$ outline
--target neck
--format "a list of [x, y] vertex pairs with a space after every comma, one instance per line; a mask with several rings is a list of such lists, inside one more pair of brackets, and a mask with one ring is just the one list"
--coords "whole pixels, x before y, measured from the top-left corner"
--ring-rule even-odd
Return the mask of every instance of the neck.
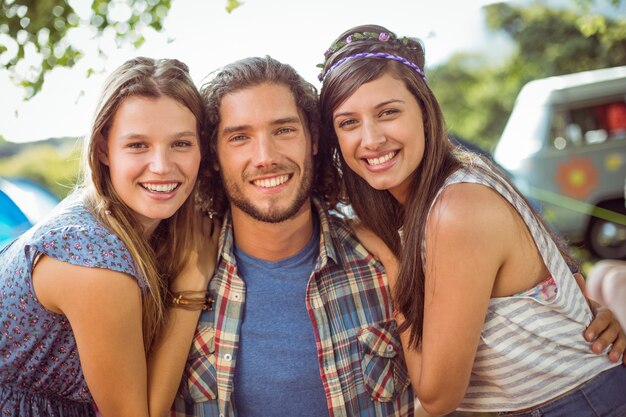
[[156, 229], [160, 222], [156, 221], [157, 222], [147, 222], [143, 224], [143, 232], [142, 234], [145, 239], [149, 240]]
[[400, 205], [404, 206], [406, 201], [406, 193], [392, 192], [390, 190], [390, 193], [394, 199], [400, 203]]
[[256, 220], [236, 207], [231, 205], [234, 236], [238, 247], [246, 253], [254, 257], [268, 261], [277, 261], [294, 255], [303, 249], [312, 237], [313, 229], [313, 216], [312, 203], [309, 199], [296, 215], [285, 221], [278, 223], [269, 223]]

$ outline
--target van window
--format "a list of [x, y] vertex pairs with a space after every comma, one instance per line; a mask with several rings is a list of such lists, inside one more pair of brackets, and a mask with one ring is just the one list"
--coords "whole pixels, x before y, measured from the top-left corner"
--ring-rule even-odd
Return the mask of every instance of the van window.
[[567, 108], [556, 108], [552, 116], [550, 134], [552, 146], [558, 150], [563, 150], [569, 147], [574, 147], [597, 144], [612, 140], [626, 139], [626, 102], [623, 97], [606, 102], [599, 102]]

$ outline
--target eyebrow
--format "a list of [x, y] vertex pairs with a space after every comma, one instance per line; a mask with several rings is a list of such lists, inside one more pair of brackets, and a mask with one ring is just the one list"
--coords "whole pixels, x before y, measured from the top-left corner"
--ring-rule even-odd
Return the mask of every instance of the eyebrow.
[[[147, 138], [149, 136], [140, 133], [136, 133], [132, 132], [127, 134], [120, 137], [121, 140], [127, 140], [125, 141], [134, 140], [143, 140]], [[190, 131], [180, 131], [171, 136], [174, 138], [181, 138], [191, 136], [198, 136], [196, 132]]]
[[[302, 123], [299, 117], [295, 116], [290, 116], [271, 121], [270, 124], [272, 126], [276, 126], [293, 123], [298, 124]], [[227, 126], [222, 129], [222, 134], [228, 134], [249, 129], [253, 126], [246, 124], [241, 125]]]
[[[406, 103], [402, 100], [398, 99], [390, 99], [380, 103], [373, 107], [376, 109], [383, 107], [389, 104], [396, 103]], [[333, 116], [333, 120], [334, 120], [339, 117], [352, 115], [356, 112], [353, 112], [348, 111], [346, 112], [337, 113], [337, 114]]]

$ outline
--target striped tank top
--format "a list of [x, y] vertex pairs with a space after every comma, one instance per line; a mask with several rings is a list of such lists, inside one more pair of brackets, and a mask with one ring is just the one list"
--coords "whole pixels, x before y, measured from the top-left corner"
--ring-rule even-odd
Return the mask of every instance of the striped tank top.
[[584, 340], [582, 334], [592, 319], [592, 313], [566, 262], [560, 254], [556, 244], [540, 223], [533, 217], [531, 209], [515, 190], [507, 184], [498, 182], [488, 177], [475, 166], [480, 165], [484, 169], [489, 169], [481, 160], [459, 170], [447, 179], [439, 193], [447, 186], [456, 183], [478, 183], [492, 188], [504, 197], [518, 211], [528, 227], [539, 251], [557, 287], [556, 296], [549, 299], [534, 297], [528, 292], [506, 297], [492, 298], [489, 304], [467, 392], [458, 410], [488, 412], [520, 410], [543, 403], [564, 393], [606, 370], [619, 365], [609, 361], [606, 355], [595, 355], [591, 350], [590, 344]]

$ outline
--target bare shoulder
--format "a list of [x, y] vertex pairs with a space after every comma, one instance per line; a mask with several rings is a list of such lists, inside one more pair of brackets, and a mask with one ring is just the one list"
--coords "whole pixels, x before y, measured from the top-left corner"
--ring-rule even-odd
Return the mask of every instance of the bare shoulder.
[[505, 259], [511, 252], [511, 246], [520, 232], [520, 220], [519, 215], [516, 211], [498, 192], [487, 186], [473, 183], [459, 183], [448, 186], [441, 194], [434, 204], [428, 218], [426, 239], [429, 243], [426, 248], [432, 250], [442, 250], [446, 253], [469, 253], [487, 257], [499, 264], [503, 263]]
[[460, 230], [473, 231], [481, 234], [497, 231], [498, 227], [508, 224], [511, 220], [511, 216], [515, 211], [507, 201], [496, 191], [486, 185], [471, 183], [458, 183], [446, 187], [434, 204], [430, 214], [429, 227], [442, 228], [446, 229], [450, 227]]
[[107, 269], [87, 267], [73, 264], [43, 255], [37, 261], [32, 274], [34, 290], [41, 304], [49, 310], [60, 314], [64, 309], [64, 305], [77, 301], [83, 303], [93, 298], [107, 296], [131, 296], [140, 294], [140, 289], [136, 279], [124, 273]]

